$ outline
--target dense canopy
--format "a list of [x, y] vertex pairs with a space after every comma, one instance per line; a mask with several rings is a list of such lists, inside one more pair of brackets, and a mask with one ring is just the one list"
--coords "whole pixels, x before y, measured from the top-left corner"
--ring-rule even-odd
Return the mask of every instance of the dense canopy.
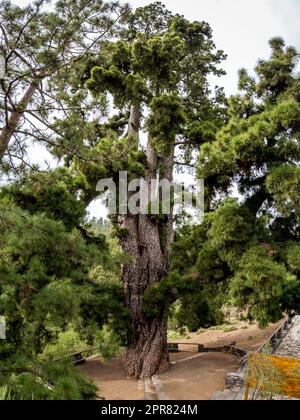
[[[47, 1], [39, 0], [23, 9], [3, 0], [0, 6], [0, 50], [5, 62], [5, 78], [0, 81], [0, 314], [6, 320], [6, 340], [0, 340], [0, 399], [95, 399], [97, 390], [93, 383], [73, 369], [69, 359], [58, 362], [66, 354], [97, 346], [104, 359], [123, 352], [126, 377], [144, 379], [170, 367], [166, 333], [170, 325], [195, 331], [223, 323], [227, 307], [238, 309], [239, 315], [264, 326], [300, 309], [300, 79], [295, 73], [298, 52], [278, 37], [270, 41], [271, 57], [258, 61], [253, 77], [244, 69], [240, 70], [238, 94], [227, 98], [222, 87], [211, 87], [211, 76], [223, 76], [222, 65], [227, 56], [214, 45], [212, 27], [205, 21], [192, 21], [170, 12], [159, 2], [134, 10], [114, 2], [61, 0], [47, 6]], [[172, 196], [170, 213], [164, 214], [162, 194], [158, 188], [159, 215], [125, 213], [120, 208], [106, 220], [90, 219], [88, 208], [98, 196], [97, 183], [104, 179], [118, 181], [120, 172], [126, 171], [129, 181], [142, 178], [149, 188], [153, 180], [174, 182], [175, 175], [184, 181], [187, 172], [205, 181], [205, 217], [201, 224], [184, 214], [176, 215]], [[30, 153], [34, 148], [51, 153], [52, 166], [41, 167], [32, 163]]]

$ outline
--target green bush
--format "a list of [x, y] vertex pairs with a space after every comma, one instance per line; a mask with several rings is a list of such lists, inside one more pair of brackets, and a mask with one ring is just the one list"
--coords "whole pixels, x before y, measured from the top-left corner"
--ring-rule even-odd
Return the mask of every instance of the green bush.
[[103, 360], [106, 361], [110, 360], [114, 357], [121, 356], [123, 349], [120, 343], [119, 339], [108, 326], [104, 326], [102, 330], [96, 332], [95, 339], [95, 345], [99, 347], [99, 351]]
[[70, 354], [85, 350], [86, 350], [90, 347], [81, 339], [79, 334], [72, 328], [65, 332], [58, 333], [58, 337], [57, 342], [52, 344], [48, 344], [45, 349], [43, 355], [43, 359], [56, 359], [64, 356]]
[[12, 373], [5, 378], [6, 385], [0, 388], [0, 400], [96, 400], [97, 388], [93, 381], [83, 375], [76, 369], [71, 366], [68, 361], [58, 363], [47, 363], [28, 371], [25, 368], [23, 373]]

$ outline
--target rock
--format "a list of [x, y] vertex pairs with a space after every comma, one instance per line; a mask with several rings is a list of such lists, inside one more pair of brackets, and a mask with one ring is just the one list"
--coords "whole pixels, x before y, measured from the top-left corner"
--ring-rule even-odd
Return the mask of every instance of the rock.
[[244, 375], [245, 374], [236, 372], [234, 373], [230, 373], [226, 375], [225, 380], [225, 388], [228, 389], [238, 389], [244, 386], [244, 380], [245, 382]]

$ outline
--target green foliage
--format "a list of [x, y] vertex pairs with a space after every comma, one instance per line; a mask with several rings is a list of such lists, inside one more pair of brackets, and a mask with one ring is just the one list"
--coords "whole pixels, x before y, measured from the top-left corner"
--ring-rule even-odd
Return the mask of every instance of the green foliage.
[[5, 401], [13, 399], [11, 397], [11, 396], [10, 392], [7, 386], [4, 386], [0, 388], [0, 401]]
[[[95, 386], [68, 366], [54, 365], [49, 370], [47, 360], [62, 356], [64, 352], [86, 348], [88, 344], [81, 339], [78, 334], [71, 330], [64, 332], [73, 323], [80, 325], [85, 323], [84, 315], [89, 313], [89, 305], [93, 306], [98, 291], [91, 279], [91, 269], [98, 266], [105, 259], [108, 266], [108, 250], [102, 235], [90, 229], [90, 233], [78, 225], [78, 229], [71, 228], [68, 221], [73, 220], [72, 210], [76, 212], [76, 200], [72, 209], [72, 195], [63, 182], [63, 199], [70, 196], [70, 201], [66, 200], [60, 204], [70, 206], [66, 213], [61, 213], [67, 224], [68, 229], [62, 221], [57, 221], [52, 209], [59, 212], [59, 207], [54, 206], [56, 195], [55, 183], [47, 185], [39, 184], [39, 179], [32, 177], [22, 183], [5, 188], [1, 191], [0, 212], [0, 271], [1, 275], [0, 288], [0, 313], [6, 317], [7, 339], [0, 342], [0, 352], [1, 366], [6, 372], [0, 371], [0, 385], [7, 386], [2, 398], [11, 399], [95, 399]], [[118, 279], [118, 272], [115, 264], [115, 272], [107, 275]], [[24, 210], [9, 202], [16, 201], [30, 212]], [[107, 313], [100, 319], [107, 322], [111, 312]], [[95, 328], [93, 336], [103, 326], [98, 324]], [[46, 189], [45, 202], [40, 199]], [[27, 193], [18, 201], [16, 197], [20, 198], [25, 189]], [[51, 174], [44, 174], [45, 179], [51, 178]], [[83, 331], [79, 329], [80, 336], [84, 336]], [[106, 295], [105, 299], [110, 302], [110, 297]], [[38, 200], [30, 200], [34, 195]]]
[[241, 208], [233, 198], [226, 201], [210, 215], [211, 225], [208, 231], [208, 236], [212, 249], [216, 249], [220, 250], [221, 257], [228, 263], [230, 267], [234, 267], [243, 252], [243, 248], [250, 239], [253, 233], [253, 228], [250, 211], [246, 208]]
[[150, 105], [151, 111], [151, 115], [148, 120], [148, 124], [149, 134], [155, 148], [158, 152], [163, 154], [166, 148], [168, 149], [174, 142], [176, 135], [180, 132], [180, 128], [186, 121], [183, 109], [183, 105], [179, 96], [175, 95], [162, 95], [162, 96], [154, 98]]
[[269, 174], [266, 181], [266, 188], [274, 197], [277, 208], [283, 216], [288, 217], [292, 214], [294, 214], [298, 224], [300, 220], [300, 168], [293, 165], [284, 164], [275, 168]]
[[53, 328], [62, 328], [75, 317], [79, 310], [81, 296], [85, 294], [85, 289], [79, 287], [87, 280], [89, 268], [97, 261], [97, 253], [95, 249], [91, 252], [78, 231], [68, 232], [62, 223], [48, 219], [42, 214], [31, 215], [15, 207], [1, 204], [0, 232], [1, 250], [1, 258], [0, 269], [1, 273], [0, 296], [1, 313], [7, 318], [8, 340], [3, 344], [5, 353], [23, 352], [29, 355], [40, 353], [47, 341], [51, 339]]
[[86, 342], [81, 339], [80, 334], [71, 327], [66, 331], [59, 332], [55, 341], [55, 342], [47, 344], [41, 356], [42, 360], [49, 360], [49, 359], [53, 360], [58, 359], [67, 355], [86, 350], [90, 347]]
[[[176, 137], [182, 135], [186, 144], [183, 148], [188, 160], [192, 150], [197, 144], [213, 136], [224, 120], [224, 109], [225, 99], [222, 90], [217, 90], [213, 98], [208, 85], [207, 75], [211, 73], [218, 75], [224, 74], [217, 66], [225, 57], [222, 51], [216, 51], [212, 38], [212, 30], [206, 22], [190, 22], [179, 15], [174, 16], [160, 3], [154, 3], [143, 8], [139, 8], [128, 16], [117, 40], [103, 43], [102, 51], [97, 59], [94, 67], [89, 68], [89, 76], [85, 86], [96, 96], [103, 92], [112, 94], [115, 106], [122, 114], [134, 104], [141, 109], [141, 122], [145, 121], [151, 144], [162, 159], [172, 151]], [[124, 154], [119, 138], [110, 137], [110, 151], [109, 161], [118, 162], [123, 170], [131, 169], [131, 163], [127, 164], [124, 158], [136, 150], [136, 144], [129, 139], [128, 148]], [[96, 153], [103, 157], [103, 140], [99, 139]], [[139, 159], [133, 156], [135, 164], [135, 174], [141, 175]], [[151, 110], [147, 119], [143, 113], [143, 105]], [[147, 163], [143, 161], [143, 176], [146, 175]], [[82, 170], [86, 174], [86, 166]]]
[[[93, 157], [97, 156], [97, 161], [83, 165], [75, 160], [74, 170], [84, 174], [88, 185], [95, 185], [103, 167], [114, 180], [119, 170], [129, 170], [129, 177], [136, 175], [145, 177], [156, 176], [150, 170], [159, 172], [162, 177], [166, 167], [166, 159], [173, 155], [176, 139], [182, 142], [181, 154], [188, 163], [193, 153], [202, 142], [214, 139], [215, 134], [226, 118], [224, 110], [226, 102], [222, 90], [217, 88], [214, 95], [210, 90], [207, 78], [209, 74], [220, 75], [224, 73], [217, 67], [225, 57], [222, 51], [217, 51], [212, 40], [212, 30], [206, 22], [190, 22], [179, 15], [173, 16], [158, 2], [131, 12], [128, 17], [118, 39], [104, 43], [94, 66], [88, 66], [89, 77], [85, 82], [86, 87], [96, 97], [103, 92], [112, 95], [117, 112], [124, 115], [124, 110], [132, 110], [133, 105], [140, 114], [140, 124], [147, 130], [149, 147], [153, 149], [155, 163], [148, 160], [145, 154], [138, 152], [138, 142], [129, 137], [119, 134], [104, 137], [101, 132], [92, 152]], [[206, 325], [219, 321], [222, 316], [217, 302], [213, 299], [213, 291], [206, 282], [194, 279], [189, 274], [182, 276], [177, 269], [159, 284], [152, 285], [144, 296], [144, 312], [149, 319], [161, 315], [165, 309], [180, 297], [183, 299], [180, 323], [190, 315], [188, 323], [194, 330], [197, 324]], [[102, 283], [94, 306], [95, 310], [89, 310], [90, 318], [97, 322], [107, 320], [107, 315], [117, 311], [124, 319], [117, 318], [122, 330], [127, 318], [126, 312], [120, 309], [121, 295], [118, 289], [121, 285]], [[162, 250], [167, 249], [165, 224], [169, 219], [162, 213], [163, 203], [159, 203], [159, 215], [149, 217], [158, 227]], [[121, 242], [128, 237], [128, 231], [118, 225], [118, 221], [114, 220], [114, 230]], [[114, 296], [118, 299], [104, 299], [109, 288], [115, 288]], [[181, 256], [181, 265], [186, 263]], [[92, 321], [89, 329], [94, 330]], [[138, 132], [139, 127], [132, 127]], [[152, 169], [153, 163], [158, 168]], [[171, 158], [170, 165], [174, 165]], [[111, 323], [115, 317], [111, 316]]]
[[285, 288], [289, 286], [289, 282], [294, 282], [295, 278], [288, 274], [285, 266], [276, 262], [269, 256], [267, 251], [261, 246], [256, 246], [251, 248], [244, 253], [240, 262], [239, 261], [238, 269], [230, 283], [230, 290], [234, 300], [232, 302], [242, 306], [250, 305], [249, 315], [253, 320], [258, 319], [263, 326], [267, 326], [268, 322], [275, 322], [282, 317], [282, 308], [281, 303]]
[[[54, 171], [31, 172], [0, 190], [0, 313], [6, 317], [8, 340], [0, 342], [0, 358], [6, 371], [0, 373], [1, 399], [91, 399], [95, 397], [95, 387], [65, 364], [54, 364], [48, 360], [64, 353], [95, 344], [99, 345], [104, 359], [111, 358], [133, 339], [132, 322], [121, 282], [122, 266], [131, 261], [129, 256], [122, 255], [118, 241], [112, 237], [108, 227], [94, 221], [86, 223], [86, 208], [97, 196], [96, 185], [101, 178], [117, 180], [119, 171], [128, 171], [128, 179], [171, 176], [177, 158], [187, 164], [199, 153], [197, 175], [206, 181], [206, 215], [203, 225], [178, 228], [172, 251], [171, 270], [160, 283], [151, 284], [145, 292], [142, 319], [163, 318], [168, 307], [176, 328], [188, 327], [191, 331], [223, 323], [222, 307], [230, 303], [247, 309], [249, 318], [258, 320], [262, 326], [280, 319], [283, 314], [299, 308], [300, 294], [299, 229], [300, 81], [293, 77], [295, 49], [286, 47], [282, 39], [271, 40], [272, 53], [269, 60], [258, 62], [255, 79], [244, 70], [240, 71], [239, 94], [227, 100], [222, 89], [211, 90], [207, 76], [224, 74], [218, 67], [226, 55], [214, 47], [211, 27], [206, 22], [191, 22], [179, 15], [173, 16], [160, 2], [132, 11], [101, 2], [57, 1], [54, 12], [45, 13], [40, 10], [24, 28], [17, 50], [49, 69], [47, 107], [42, 107], [35, 97], [39, 120], [53, 116], [46, 134], [41, 131], [34, 134], [38, 140], [41, 135], [52, 155], [64, 160], [65, 166]], [[29, 12], [4, 2], [0, 9], [7, 21], [8, 32], [15, 38]], [[163, 213], [164, 202], [159, 202], [159, 215], [149, 217], [159, 235], [162, 254], [168, 254], [171, 245], [167, 242], [168, 218]], [[93, 44], [87, 53], [61, 66], [69, 52], [71, 41], [76, 51], [87, 48], [80, 34], [97, 33], [104, 27], [107, 37]], [[113, 232], [120, 242], [127, 240], [131, 233], [112, 216]], [[113, 27], [111, 12], [126, 11], [118, 28]], [[147, 153], [138, 139], [142, 128], [148, 133]], [[108, 116], [111, 97], [114, 103], [114, 115]], [[13, 79], [14, 71], [8, 64], [8, 79]], [[231, 198], [233, 188], [237, 190], [240, 200]], [[63, 112], [50, 113], [57, 107]]]
[[300, 271], [300, 244], [291, 242], [287, 244], [287, 259], [288, 265], [291, 271], [298, 274]]
[[[83, 337], [89, 342], [94, 343], [95, 335], [99, 334], [99, 326], [105, 325], [114, 333], [116, 340], [119, 344], [125, 345], [129, 342], [132, 335], [131, 317], [128, 309], [125, 303], [125, 299], [122, 286], [120, 279], [120, 272], [122, 261], [126, 262], [123, 258], [116, 257], [115, 262], [115, 271], [106, 269], [106, 270], [100, 265], [90, 272], [90, 279], [92, 286], [91, 293], [86, 296], [82, 301], [81, 306], [81, 315], [83, 319], [83, 324], [84, 332], [82, 332]], [[112, 346], [114, 346], [113, 339]]]
[[[12, 110], [20, 111], [16, 123], [9, 126], [13, 132], [7, 149], [5, 142], [1, 144], [1, 165], [4, 152], [4, 163], [1, 169], [23, 173], [29, 163], [26, 152], [32, 141], [47, 146], [50, 151], [60, 158], [64, 157], [68, 163], [74, 154], [84, 158], [87, 148], [87, 144], [91, 144], [95, 138], [99, 124], [99, 115], [106, 114], [107, 102], [103, 94], [99, 94], [96, 98], [91, 98], [84, 86], [86, 63], [94, 60], [94, 53], [98, 51], [104, 39], [113, 35], [117, 29], [117, 22], [128, 16], [128, 5], [122, 5], [115, 2], [75, 0], [54, 1], [48, 0], [40, 0], [28, 3], [22, 7], [6, 0], [0, 3], [0, 19], [3, 24], [2, 30], [5, 35], [0, 49], [5, 60], [6, 74], [3, 89], [10, 89], [11, 96], [10, 110], [5, 106], [0, 107], [0, 124], [3, 129], [8, 128], [7, 118]], [[8, 148], [14, 156], [13, 164], [7, 157]], [[29, 108], [33, 117], [28, 119], [24, 114]], [[97, 108], [97, 117], [90, 117]], [[21, 98], [29, 98], [29, 104], [27, 100], [20, 101]], [[32, 98], [28, 92], [34, 93]], [[19, 75], [26, 75], [25, 79]]]
[[[11, 375], [5, 378], [6, 384], [2, 389], [2, 398], [14, 400], [95, 400], [97, 388], [94, 383], [75, 369], [70, 366], [68, 361], [63, 363], [50, 363], [37, 366], [33, 369], [17, 374], [12, 373]], [[2, 377], [0, 377], [0, 385], [2, 381]]]
[[62, 221], [67, 228], [71, 229], [77, 226], [83, 221], [85, 214], [85, 204], [76, 197], [76, 193], [80, 186], [80, 180], [75, 178], [65, 169], [59, 169], [53, 172], [40, 172], [30, 174], [20, 181], [2, 188], [0, 197], [23, 208], [32, 214], [39, 212], [44, 214], [48, 217], [57, 221]]
[[171, 12], [167, 10], [165, 6], [160, 2], [155, 2], [143, 7], [138, 8], [128, 15], [127, 22], [127, 27], [123, 29], [122, 37], [131, 41], [136, 39], [137, 35], [141, 33], [146, 35], [147, 38], [151, 37], [154, 34], [163, 34], [168, 28], [171, 22], [173, 17]]
[[206, 327], [219, 324], [224, 319], [221, 310], [222, 302], [220, 299], [222, 289], [218, 289], [220, 294], [216, 294], [216, 287], [211, 285], [202, 283], [200, 279], [192, 276], [183, 276], [173, 271], [169, 276], [160, 283], [152, 286], [148, 289], [144, 297], [144, 312], [149, 318], [158, 316], [165, 306], [169, 307], [177, 301], [179, 304], [179, 308], [175, 313], [171, 311], [173, 319], [175, 319], [177, 328], [187, 327], [190, 331], [195, 332], [201, 327]]
[[104, 326], [103, 329], [98, 331], [95, 336], [95, 342], [96, 346], [99, 346], [99, 350], [101, 355], [101, 358], [105, 361], [111, 360], [114, 357], [120, 356], [123, 351], [120, 338], [116, 335], [114, 331], [109, 328], [108, 326]]
[[[286, 311], [299, 310], [299, 298], [300, 286], [298, 257], [299, 227], [299, 196], [300, 128], [299, 81], [293, 77], [296, 49], [286, 48], [282, 39], [271, 40], [272, 54], [270, 60], [259, 62], [256, 68], [257, 79], [251, 78], [245, 70], [240, 71], [240, 87], [242, 93], [231, 98], [229, 102], [228, 122], [218, 133], [214, 141], [205, 143], [200, 151], [198, 171], [198, 175], [206, 180], [206, 208], [211, 211], [207, 216], [208, 223], [203, 245], [198, 245], [199, 255], [198, 266], [205, 268], [217, 265], [217, 280], [225, 282], [230, 302], [247, 310], [250, 319], [256, 319], [264, 326], [281, 318]], [[237, 189], [240, 195], [239, 201], [228, 198], [233, 188]], [[210, 272], [213, 281], [215, 271]]]

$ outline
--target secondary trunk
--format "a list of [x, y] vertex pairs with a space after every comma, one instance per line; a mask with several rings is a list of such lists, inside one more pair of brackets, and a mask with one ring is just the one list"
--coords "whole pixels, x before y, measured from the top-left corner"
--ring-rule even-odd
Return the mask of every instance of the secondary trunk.
[[0, 164], [2, 161], [4, 156], [7, 151], [10, 141], [14, 134], [20, 122], [22, 117], [33, 97], [38, 88], [41, 79], [32, 82], [28, 88], [20, 102], [16, 107], [11, 113], [8, 119], [6, 126], [2, 130], [0, 136]]

